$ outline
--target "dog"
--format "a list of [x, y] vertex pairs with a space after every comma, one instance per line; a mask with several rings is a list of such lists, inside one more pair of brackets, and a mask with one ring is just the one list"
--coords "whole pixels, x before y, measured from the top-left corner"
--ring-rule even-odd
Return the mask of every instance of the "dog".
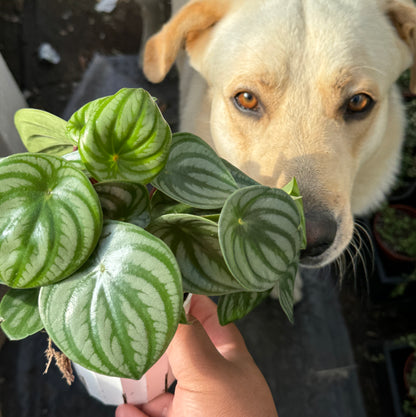
[[400, 95], [395, 82], [403, 71], [412, 66], [410, 89], [416, 91], [416, 9], [411, 1], [403, 0], [199, 0], [183, 1], [173, 0], [172, 17], [147, 43], [144, 53], [143, 72], [153, 84], [162, 81], [176, 60], [180, 74], [180, 99], [181, 131], [188, 131], [201, 137], [222, 157], [262, 184], [282, 188], [293, 176], [297, 179], [304, 201], [307, 235], [307, 248], [301, 253], [301, 266], [321, 267], [332, 262], [342, 254], [352, 240], [355, 216], [366, 215], [380, 204], [393, 185], [399, 166], [404, 133], [405, 117]]

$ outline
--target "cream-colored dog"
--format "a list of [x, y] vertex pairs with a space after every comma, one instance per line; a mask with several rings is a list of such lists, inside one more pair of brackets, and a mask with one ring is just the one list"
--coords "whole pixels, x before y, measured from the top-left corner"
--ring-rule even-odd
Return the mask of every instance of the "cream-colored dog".
[[336, 259], [351, 241], [354, 225], [353, 216], [367, 213], [378, 205], [392, 185], [399, 164], [404, 124], [403, 108], [395, 82], [399, 75], [412, 64], [412, 58], [416, 51], [416, 10], [411, 2], [400, 0], [193, 0], [173, 2], [174, 16], [147, 44], [144, 56], [144, 73], [155, 84], [163, 79], [184, 48], [188, 52], [179, 59], [181, 78], [181, 130], [197, 134], [209, 143], [217, 153], [261, 183], [275, 187], [283, 186], [294, 176], [298, 180], [305, 205], [308, 247], [302, 256], [302, 265], [319, 267]]

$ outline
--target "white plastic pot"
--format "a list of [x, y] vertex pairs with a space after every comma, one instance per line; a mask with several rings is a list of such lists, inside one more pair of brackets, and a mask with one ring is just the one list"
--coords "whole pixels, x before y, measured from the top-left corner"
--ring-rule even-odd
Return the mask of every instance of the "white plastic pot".
[[103, 403], [107, 405], [119, 405], [125, 403], [136, 405], [140, 405], [148, 402], [159, 395], [165, 392], [168, 387], [173, 383], [174, 379], [165, 353], [154, 366], [139, 380], [135, 380], [123, 378], [111, 377], [93, 372], [75, 363], [73, 365], [79, 378], [84, 384], [89, 394]]
[[[134, 380], [130, 379], [106, 376], [89, 370], [75, 363], [73, 365], [77, 375], [85, 386], [89, 394], [106, 405], [119, 405], [125, 403], [136, 405], [144, 404], [150, 401], [166, 391], [174, 381], [174, 377], [171, 370], [166, 353], [164, 353], [160, 359], [152, 366], [140, 380]], [[189, 294], [184, 303], [185, 312], [189, 311], [191, 300], [191, 294]]]

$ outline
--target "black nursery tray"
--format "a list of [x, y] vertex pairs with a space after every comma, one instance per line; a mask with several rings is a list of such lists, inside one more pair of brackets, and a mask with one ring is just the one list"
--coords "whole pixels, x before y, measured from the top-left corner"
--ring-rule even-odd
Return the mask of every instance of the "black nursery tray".
[[367, 270], [373, 271], [369, 276], [368, 283], [369, 294], [372, 301], [376, 303], [393, 303], [397, 301], [401, 303], [405, 300], [416, 300], [416, 281], [411, 281], [407, 283], [405, 291], [401, 295], [393, 295], [398, 286], [407, 282], [406, 276], [412, 272], [416, 265], [411, 263], [395, 262], [384, 256], [378, 247], [372, 231], [372, 218], [360, 219], [360, 224], [364, 227], [371, 239], [371, 249], [364, 255]]
[[403, 372], [405, 361], [413, 349], [407, 345], [399, 345], [393, 342], [385, 342], [384, 347], [384, 352], [388, 377], [389, 381], [393, 405], [394, 411], [394, 417], [406, 417], [403, 411], [403, 404], [406, 398], [406, 391], [404, 383]]

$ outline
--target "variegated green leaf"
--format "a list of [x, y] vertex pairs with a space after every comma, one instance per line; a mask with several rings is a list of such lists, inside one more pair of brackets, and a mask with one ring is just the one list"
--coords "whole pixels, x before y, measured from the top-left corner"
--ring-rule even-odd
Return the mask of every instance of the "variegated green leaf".
[[301, 246], [301, 250], [306, 249], [307, 242], [306, 231], [306, 224], [303, 205], [303, 199], [300, 193], [299, 187], [295, 178], [291, 178], [293, 179], [285, 186], [281, 189], [292, 197], [296, 204], [298, 208], [301, 221], [300, 225], [302, 238]]
[[84, 266], [70, 278], [53, 285], [41, 288], [39, 302], [40, 314], [46, 330], [54, 342], [70, 359], [86, 368], [106, 375], [139, 379], [142, 375], [164, 352], [175, 332], [182, 312], [183, 295], [179, 268], [172, 253], [164, 243], [139, 227], [128, 223], [110, 221], [105, 223], [102, 236], [96, 250]]
[[236, 320], [243, 318], [269, 296], [271, 290], [263, 292], [241, 292], [219, 296], [217, 312], [220, 324], [224, 326]]
[[102, 226], [102, 213], [98, 197], [87, 177], [64, 160], [56, 156], [40, 154], [17, 154], [0, 161], [0, 280], [13, 288], [27, 288], [45, 285], [64, 279], [78, 269], [86, 260], [92, 252], [99, 238]]
[[291, 323], [295, 322], [294, 321], [293, 313], [294, 301], [294, 293], [295, 281], [297, 274], [298, 264], [292, 264], [288, 269], [285, 275], [277, 284], [275, 289], [281, 306], [286, 315]]
[[151, 200], [151, 215], [153, 219], [155, 219], [163, 215], [168, 214], [187, 213], [192, 214], [194, 209], [190, 206], [186, 204], [180, 203], [173, 199], [169, 197], [159, 190], [155, 190], [152, 195]]
[[88, 121], [93, 118], [100, 105], [111, 100], [111, 97], [103, 97], [87, 103], [73, 114], [69, 120], [66, 126], [66, 134], [72, 141], [78, 145], [82, 134], [85, 127]]
[[83, 172], [85, 175], [89, 176], [90, 174], [82, 161], [78, 150], [76, 150], [72, 152], [62, 156], [63, 158], [72, 164], [72, 166]]
[[200, 217], [187, 214], [167, 214], [152, 222], [148, 229], [152, 233], [164, 241], [173, 251], [181, 269], [184, 291], [198, 294], [213, 295], [218, 295], [242, 290], [241, 286], [229, 272], [222, 255], [218, 240], [218, 227], [216, 223]]
[[94, 187], [99, 197], [103, 211], [104, 218], [108, 219], [128, 222], [144, 228], [150, 223], [150, 201], [147, 189], [144, 185], [135, 183], [118, 181], [95, 183]]
[[214, 209], [222, 207], [228, 196], [238, 188], [234, 179], [225, 167], [223, 162], [209, 146], [201, 139], [189, 133], [178, 133], [173, 136], [171, 151], [166, 167], [156, 179], [152, 181], [153, 185], [172, 198], [176, 200], [191, 206], [204, 209]]
[[[171, 131], [151, 96], [143, 89], [122, 89], [118, 93], [99, 102], [93, 107], [94, 113], [90, 115], [85, 127], [81, 129], [79, 144], [79, 151], [82, 159], [92, 176], [99, 181], [110, 180], [124, 180], [145, 184], [151, 181], [164, 167], [168, 156], [171, 140]], [[76, 113], [72, 118], [77, 118]]]
[[226, 262], [231, 272], [244, 288], [250, 291], [264, 291], [269, 289], [286, 276], [287, 270], [298, 263], [300, 246], [300, 218], [298, 210], [291, 197], [281, 190], [259, 185], [241, 189], [232, 194], [223, 207], [219, 222], [219, 238], [222, 251]]
[[219, 210], [209, 210], [199, 209], [183, 203], [180, 203], [173, 199], [169, 197], [158, 189], [153, 194], [151, 200], [151, 217], [154, 219], [166, 214], [192, 214], [205, 217], [210, 216], [219, 216]]
[[43, 324], [40, 317], [38, 307], [38, 301], [39, 289], [37, 288], [24, 290], [20, 289], [9, 289], [7, 293], [4, 296], [0, 304], [0, 316], [1, 328], [10, 340], [18, 340], [23, 339], [43, 329]]
[[235, 180], [239, 188], [241, 188], [253, 185], [259, 185], [259, 183], [247, 175], [239, 169], [224, 159], [222, 159], [223, 162], [225, 166], [231, 174]]
[[15, 115], [15, 124], [23, 143], [29, 152], [46, 153], [60, 156], [72, 151], [73, 147], [76, 143], [66, 136], [66, 128], [67, 122], [60, 118], [47, 112], [35, 109], [19, 109]]

